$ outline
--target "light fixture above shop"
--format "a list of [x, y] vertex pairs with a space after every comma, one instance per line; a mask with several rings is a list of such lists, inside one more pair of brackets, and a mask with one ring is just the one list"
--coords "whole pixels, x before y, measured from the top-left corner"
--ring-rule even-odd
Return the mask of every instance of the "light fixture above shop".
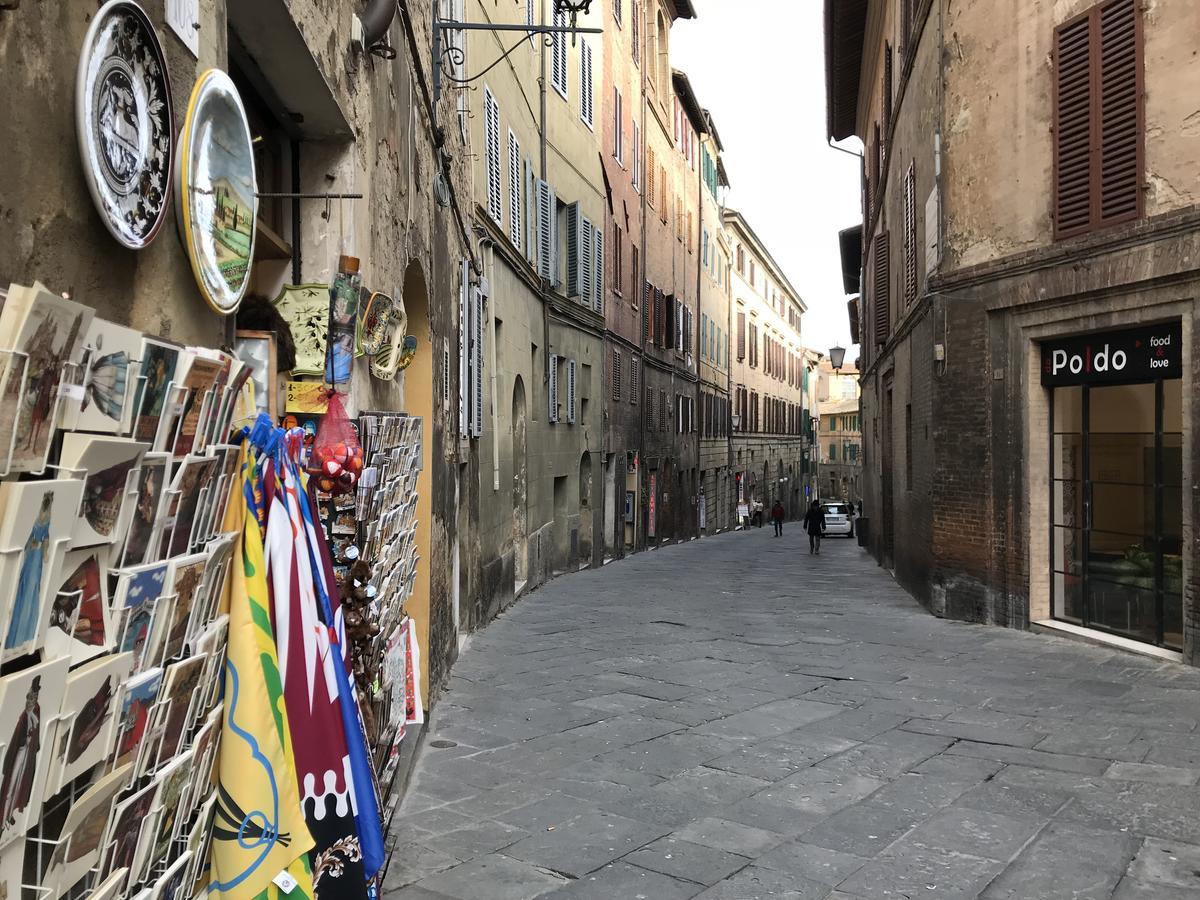
[[840, 346], [834, 346], [829, 352], [830, 361], [834, 371], [839, 373], [844, 363], [846, 350]]

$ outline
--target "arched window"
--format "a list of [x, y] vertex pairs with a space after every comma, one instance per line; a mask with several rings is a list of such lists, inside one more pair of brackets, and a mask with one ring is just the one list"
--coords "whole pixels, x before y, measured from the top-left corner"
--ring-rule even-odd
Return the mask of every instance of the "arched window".
[[670, 84], [669, 60], [668, 29], [665, 17], [660, 9], [657, 16], [656, 52], [657, 56], [655, 61], [658, 78], [657, 87], [665, 98]]

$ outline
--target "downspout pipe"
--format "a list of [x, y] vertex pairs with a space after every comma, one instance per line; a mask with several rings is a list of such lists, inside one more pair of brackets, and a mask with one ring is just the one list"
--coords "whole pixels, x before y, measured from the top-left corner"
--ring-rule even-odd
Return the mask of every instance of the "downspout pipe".
[[369, 49], [380, 43], [386, 36], [396, 13], [397, 5], [396, 0], [370, 0], [360, 17], [363, 31], [363, 46]]

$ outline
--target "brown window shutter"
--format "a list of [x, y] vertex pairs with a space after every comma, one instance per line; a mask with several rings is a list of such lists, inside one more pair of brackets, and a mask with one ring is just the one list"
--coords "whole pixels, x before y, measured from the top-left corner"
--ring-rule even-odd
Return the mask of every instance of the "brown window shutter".
[[738, 361], [743, 361], [746, 356], [746, 313], [739, 312], [737, 315], [737, 357]]
[[914, 301], [917, 295], [917, 236], [915, 182], [915, 164], [910, 162], [905, 178], [904, 193], [904, 299], [906, 306]]
[[874, 341], [877, 346], [887, 343], [890, 329], [890, 269], [888, 232], [882, 232], [875, 237], [874, 257], [874, 292], [875, 314]]
[[1142, 175], [1144, 167], [1144, 102], [1142, 17], [1138, 0], [1110, 0], [1059, 26], [1055, 31], [1054, 184], [1055, 238], [1063, 239], [1139, 218], [1143, 214]]
[[1142, 213], [1143, 138], [1144, 134], [1142, 19], [1139, 0], [1112, 0], [1099, 8], [1098, 17], [1100, 52], [1099, 220], [1097, 225], [1106, 226], [1137, 219]]
[[1055, 98], [1053, 122], [1054, 134], [1054, 198], [1055, 236], [1060, 239], [1088, 232], [1092, 226], [1092, 193], [1094, 162], [1092, 153], [1094, 109], [1092, 43], [1091, 36], [1093, 16], [1090, 12], [1082, 17], [1057, 27], [1055, 35]]
[[885, 128], [890, 127], [892, 116], [893, 90], [893, 52], [890, 42], [885, 42], [885, 47], [883, 96], [883, 104]]
[[872, 147], [871, 146], [872, 158], [872, 173], [871, 182], [873, 195], [877, 194], [880, 189], [882, 172], [881, 160], [882, 161], [881, 137], [879, 123], [877, 121], [874, 125]]

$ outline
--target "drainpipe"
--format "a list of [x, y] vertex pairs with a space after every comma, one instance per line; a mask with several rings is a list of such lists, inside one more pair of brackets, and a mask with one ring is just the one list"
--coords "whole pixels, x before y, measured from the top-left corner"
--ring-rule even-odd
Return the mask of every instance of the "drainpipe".
[[641, 214], [641, 277], [637, 288], [642, 294], [641, 384], [638, 389], [644, 394], [639, 399], [639, 465], [637, 473], [636, 516], [640, 521], [641, 530], [640, 540], [635, 522], [635, 547], [645, 550], [648, 545], [648, 504], [646, 514], [642, 516], [641, 497], [643, 478], [648, 488], [649, 480], [644, 474], [647, 457], [646, 448], [647, 412], [646, 395], [650, 368], [647, 364], [647, 338], [653, 323], [646, 327], [652, 312], [645, 289], [648, 253], [646, 221], [648, 173], [645, 169], [646, 159], [643, 148], [648, 139], [648, 108], [646, 94], [647, 80], [647, 62], [644, 52], [648, 33], [646, 29], [648, 4], [642, 3], [642, 21], [639, 25], [640, 40], [639, 53], [642, 57], [638, 70], [640, 81], [640, 137], [643, 145], [634, 149], [642, 156], [638, 164], [642, 167], [640, 196]]
[[[547, 105], [548, 41], [538, 41], [540, 50], [539, 105], [539, 150], [540, 156], [539, 167], [541, 180], [548, 182], [547, 143], [546, 135], [547, 113]], [[543, 367], [543, 376], [545, 383], [545, 396], [549, 396], [550, 326], [550, 311], [552, 283], [539, 279], [541, 285], [542, 301], [543, 350], [546, 363]], [[543, 0], [541, 12], [543, 23], [553, 21], [549, 16], [548, 0]], [[551, 228], [556, 228], [557, 210], [551, 210], [552, 220]]]

